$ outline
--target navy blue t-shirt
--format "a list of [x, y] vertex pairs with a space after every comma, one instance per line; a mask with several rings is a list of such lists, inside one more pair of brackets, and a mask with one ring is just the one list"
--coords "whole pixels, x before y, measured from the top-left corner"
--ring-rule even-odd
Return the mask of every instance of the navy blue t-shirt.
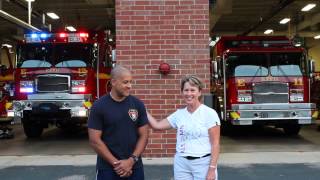
[[[102, 131], [102, 139], [108, 148], [115, 157], [120, 160], [129, 158], [132, 154], [136, 146], [137, 141], [139, 136], [138, 132], [138, 128], [148, 123], [145, 106], [142, 101], [131, 95], [127, 97], [121, 102], [114, 101], [109, 94], [104, 96], [103, 96], [95, 102], [91, 108], [90, 113], [88, 124], [88, 128], [94, 129]], [[106, 169], [113, 168], [109, 163], [104, 160], [98, 154], [97, 161], [97, 169]], [[135, 164], [133, 168], [142, 167], [142, 162], [140, 157], [140, 160]]]

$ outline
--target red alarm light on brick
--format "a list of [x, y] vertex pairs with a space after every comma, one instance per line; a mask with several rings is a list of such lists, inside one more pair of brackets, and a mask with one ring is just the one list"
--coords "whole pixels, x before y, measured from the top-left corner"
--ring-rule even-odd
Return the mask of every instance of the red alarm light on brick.
[[170, 73], [170, 65], [168, 63], [164, 63], [164, 62], [159, 65], [159, 70], [161, 74], [166, 75]]

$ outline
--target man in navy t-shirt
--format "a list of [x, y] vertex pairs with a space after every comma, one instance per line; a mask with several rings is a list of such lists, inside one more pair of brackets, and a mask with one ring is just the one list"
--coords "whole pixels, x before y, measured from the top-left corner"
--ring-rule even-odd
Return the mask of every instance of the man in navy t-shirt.
[[91, 145], [98, 155], [96, 169], [97, 167], [97, 180], [120, 180], [124, 179], [133, 180], [144, 180], [143, 163], [142, 165], [141, 155], [145, 148], [148, 140], [148, 121], [145, 107], [142, 101], [133, 96], [130, 95], [130, 91], [132, 83], [132, 76], [129, 70], [121, 66], [116, 66], [111, 73], [111, 82], [112, 88], [110, 93], [102, 97], [94, 103], [90, 111], [88, 126], [89, 140]]

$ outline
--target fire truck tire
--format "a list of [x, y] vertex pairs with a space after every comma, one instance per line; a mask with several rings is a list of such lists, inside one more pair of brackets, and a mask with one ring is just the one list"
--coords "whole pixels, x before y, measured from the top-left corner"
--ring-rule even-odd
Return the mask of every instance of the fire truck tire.
[[225, 136], [229, 136], [230, 135], [234, 132], [235, 128], [234, 127], [231, 123], [227, 121], [221, 120], [221, 135]]
[[294, 135], [298, 135], [301, 128], [301, 125], [297, 124], [293, 124], [291, 125], [287, 125], [283, 127], [284, 132], [286, 135], [290, 135], [290, 136]]
[[29, 138], [36, 138], [40, 137], [43, 131], [43, 127], [39, 124], [32, 122], [23, 122], [23, 126], [25, 135]]

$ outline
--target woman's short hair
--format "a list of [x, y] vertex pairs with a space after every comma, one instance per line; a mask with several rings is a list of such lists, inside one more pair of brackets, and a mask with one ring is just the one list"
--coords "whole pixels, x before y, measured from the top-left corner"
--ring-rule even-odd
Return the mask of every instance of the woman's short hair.
[[190, 84], [190, 85], [198, 87], [198, 88], [200, 91], [204, 88], [204, 84], [203, 83], [200, 79], [200, 78], [194, 75], [188, 75], [184, 77], [181, 82], [181, 90], [182, 92], [185, 84], [185, 83], [189, 82]]

